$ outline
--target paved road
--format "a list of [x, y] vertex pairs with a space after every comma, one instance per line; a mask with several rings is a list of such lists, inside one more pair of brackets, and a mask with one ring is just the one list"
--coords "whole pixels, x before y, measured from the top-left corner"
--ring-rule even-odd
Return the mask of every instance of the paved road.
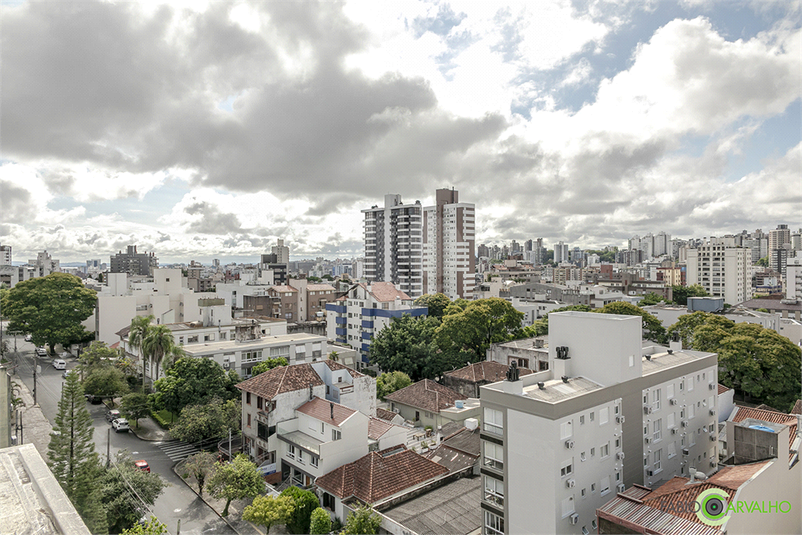
[[[152, 442], [139, 440], [133, 433], [116, 433], [105, 419], [106, 406], [87, 403], [87, 407], [93, 419], [95, 448], [104, 460], [108, 448], [112, 458], [122, 449], [130, 451], [134, 459], [146, 459], [152, 471], [162, 476], [169, 485], [153, 506], [152, 511], [159, 520], [167, 525], [170, 533], [176, 533], [177, 523], [181, 519], [181, 534], [220, 534], [235, 535], [234, 531], [181, 480], [171, 469], [176, 461], [192, 453], [194, 448], [176, 441]], [[18, 336], [17, 343], [16, 367], [17, 375], [33, 391], [33, 368], [35, 361], [42, 369], [37, 374], [37, 401], [48, 420], [54, 422], [63, 381], [62, 371], [52, 368], [52, 358], [35, 358], [33, 344], [24, 342]], [[68, 359], [68, 370], [77, 366], [77, 358]]]

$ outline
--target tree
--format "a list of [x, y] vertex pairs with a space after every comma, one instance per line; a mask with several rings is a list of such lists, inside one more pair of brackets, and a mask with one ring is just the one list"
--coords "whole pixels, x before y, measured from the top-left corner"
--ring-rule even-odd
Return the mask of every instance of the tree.
[[388, 395], [394, 392], [412, 384], [411, 378], [406, 374], [400, 371], [382, 373], [376, 380], [377, 392], [378, 397], [383, 400]]
[[137, 523], [132, 528], [123, 530], [121, 535], [163, 535], [169, 533], [165, 524], [161, 523], [155, 516], [151, 516], [149, 521], [145, 524]]
[[693, 348], [693, 339], [696, 328], [708, 322], [714, 315], [706, 312], [699, 311], [689, 314], [685, 314], [679, 317], [676, 323], [672, 324], [667, 330], [668, 337], [682, 342], [684, 348], [690, 349]]
[[655, 292], [650, 292], [643, 297], [638, 303], [639, 308], [640, 307], [652, 305], [655, 305], [661, 302], [665, 302], [666, 300], [662, 295]]
[[151, 408], [150, 400], [147, 394], [141, 393], [131, 393], [122, 397], [121, 402], [121, 407], [122, 411], [129, 420], [135, 421], [135, 425], [138, 429], [138, 420], [146, 417], [149, 415]]
[[539, 320], [535, 321], [531, 327], [524, 328], [524, 330], [527, 334], [527, 337], [539, 336], [548, 334], [548, 318], [550, 314], [567, 311], [591, 312], [594, 310], [586, 305], [571, 305], [555, 309], [546, 314]]
[[[159, 375], [159, 367], [162, 361], [166, 359], [167, 367], [176, 359], [180, 358], [183, 354], [183, 349], [179, 346], [175, 345], [174, 338], [169, 328], [163, 324], [150, 327], [141, 343], [142, 352], [155, 366], [155, 378], [158, 379]], [[151, 373], [151, 380], [155, 380], [152, 371]]]
[[414, 302], [415, 305], [428, 307], [428, 315], [433, 317], [440, 318], [444, 315], [446, 309], [452, 301], [447, 296], [441, 293], [437, 293], [435, 294], [427, 294], [417, 298]]
[[202, 497], [204, 487], [207, 478], [214, 472], [216, 464], [216, 459], [213, 453], [202, 451], [198, 453], [190, 456], [185, 460], [184, 469], [195, 478], [198, 486], [198, 494]]
[[318, 507], [312, 511], [309, 532], [312, 535], [325, 535], [330, 533], [332, 529], [332, 524], [330, 515], [325, 509]]
[[110, 365], [102, 367], [96, 368], [84, 379], [83, 385], [85, 393], [100, 397], [105, 397], [112, 398], [122, 394], [127, 394], [129, 389], [125, 376], [121, 370], [115, 367]]
[[294, 509], [294, 503], [291, 497], [282, 495], [278, 496], [269, 495], [267, 496], [256, 496], [251, 505], [245, 507], [243, 511], [243, 519], [258, 525], [263, 525], [266, 529], [266, 533], [269, 533], [270, 527], [274, 524], [283, 524], [287, 522], [291, 515]]
[[435, 334], [435, 340], [441, 351], [454, 355], [464, 353], [472, 363], [485, 360], [487, 350], [491, 344], [510, 340], [521, 332], [523, 315], [508, 302], [499, 298], [489, 298], [469, 302], [461, 312], [456, 307], [462, 306], [456, 301], [448, 307], [442, 321]]
[[221, 516], [228, 516], [229, 506], [232, 500], [238, 499], [252, 498], [265, 491], [265, 484], [254, 463], [248, 460], [245, 455], [240, 454], [235, 457], [233, 462], [219, 463], [209, 482], [208, 488], [214, 499], [226, 499], [226, 504]]
[[226, 401], [216, 398], [205, 404], [191, 405], [187, 406], [181, 411], [180, 416], [170, 428], [170, 433], [173, 438], [186, 442], [192, 443], [227, 436], [230, 431], [237, 435], [241, 426], [241, 406], [239, 401]]
[[164, 481], [156, 472], [146, 472], [135, 467], [133, 459], [127, 451], [121, 450], [113, 459], [109, 468], [104, 471], [96, 483], [98, 489], [100, 500], [106, 512], [109, 532], [114, 533], [119, 533], [126, 529], [131, 529], [147, 511], [147, 506], [152, 506], [167, 485]]
[[666, 340], [666, 331], [661, 322], [654, 316], [641, 308], [629, 303], [619, 301], [608, 304], [596, 311], [600, 313], [642, 316], [642, 323], [643, 335], [649, 340], [659, 343], [664, 343]]
[[290, 486], [281, 493], [281, 495], [290, 497], [293, 501], [294, 509], [286, 523], [287, 528], [290, 533], [297, 534], [303, 534], [310, 533], [310, 523], [312, 511], [320, 506], [319, 500], [315, 494], [307, 490], [304, 490], [294, 486]]
[[31, 279], [18, 283], [4, 295], [2, 305], [3, 315], [9, 319], [8, 330], [32, 335], [32, 340], [35, 345], [48, 345], [52, 354], [55, 344], [69, 345], [75, 340], [82, 339], [89, 334], [81, 323], [93, 313], [97, 300], [95, 291], [86, 288], [79, 277], [64, 273], [53, 273], [47, 276]]
[[162, 407], [175, 414], [180, 413], [183, 408], [191, 404], [204, 404], [215, 398], [226, 400], [234, 398], [239, 399], [241, 396], [235, 387], [238, 377], [226, 372], [221, 365], [209, 358], [200, 358], [182, 357], [175, 361], [172, 367], [166, 370], [165, 376], [156, 381], [154, 385], [156, 390], [155, 403], [158, 407]]
[[437, 349], [434, 343], [434, 335], [439, 322], [435, 317], [413, 317], [405, 315], [400, 318], [393, 318], [389, 325], [373, 336], [370, 348], [370, 363], [377, 365], [382, 371], [401, 371], [416, 381], [428, 376], [431, 370], [425, 368], [435, 357]]
[[87, 409], [83, 389], [76, 374], [68, 374], [63, 388], [62, 397], [58, 404], [58, 410], [48, 449], [48, 460], [52, 472], [78, 511], [84, 510], [90, 501], [90, 492], [94, 485], [92, 483], [97, 476], [100, 469], [99, 458], [94, 448], [92, 419]]
[[673, 301], [676, 303], [683, 306], [687, 306], [687, 299], [690, 297], [705, 297], [709, 295], [701, 285], [697, 284], [696, 285], [686, 286], [682, 286], [678, 285], [672, 286]]
[[342, 532], [343, 535], [376, 535], [381, 524], [381, 517], [373, 512], [372, 508], [368, 506], [358, 506], [347, 518], [346, 523]]
[[270, 358], [259, 363], [252, 368], [251, 373], [252, 377], [272, 369], [279, 366], [284, 366], [288, 365], [287, 359], [283, 357], [278, 357], [274, 358]]
[[79, 365], [84, 377], [87, 377], [90, 373], [96, 369], [104, 367], [112, 366], [121, 355], [115, 350], [110, 348], [103, 342], [96, 341], [83, 351], [79, 359]]
[[760, 258], [756, 263], [755, 261], [755, 265], [762, 267], [769, 267], [769, 257], [767, 256], [762, 258]]

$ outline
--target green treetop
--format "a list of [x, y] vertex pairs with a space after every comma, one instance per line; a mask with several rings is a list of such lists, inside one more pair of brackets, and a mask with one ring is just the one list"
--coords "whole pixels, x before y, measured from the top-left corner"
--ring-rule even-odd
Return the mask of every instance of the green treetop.
[[246, 455], [237, 455], [233, 462], [219, 463], [208, 484], [209, 490], [213, 497], [226, 500], [226, 504], [221, 516], [228, 516], [231, 501], [237, 499], [253, 498], [265, 491], [265, 483], [258, 471], [256, 465], [247, 459]]

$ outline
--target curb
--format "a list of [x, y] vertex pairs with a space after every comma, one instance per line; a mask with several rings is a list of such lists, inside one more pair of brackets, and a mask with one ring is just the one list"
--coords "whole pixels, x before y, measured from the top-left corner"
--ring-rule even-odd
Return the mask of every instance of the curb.
[[210, 508], [221, 519], [236, 533], [239, 535], [242, 535], [231, 522], [227, 518], [222, 516], [213, 506], [206, 501], [206, 499], [199, 495], [197, 491], [195, 491], [193, 487], [186, 482], [176, 470], [177, 466], [183, 462], [179, 461], [173, 465], [172, 470], [178, 478]]

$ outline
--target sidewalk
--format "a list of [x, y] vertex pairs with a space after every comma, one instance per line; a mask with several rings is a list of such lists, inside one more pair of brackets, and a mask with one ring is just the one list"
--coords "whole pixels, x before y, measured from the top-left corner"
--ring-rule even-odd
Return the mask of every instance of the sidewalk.
[[23, 381], [16, 378], [16, 383], [20, 385], [19, 391], [25, 407], [21, 407], [23, 429], [22, 434], [22, 444], [33, 444], [44, 459], [47, 459], [47, 454], [52, 428], [50, 423], [44, 415], [39, 405], [34, 405], [32, 394]]
[[[242, 515], [243, 509], [251, 503], [252, 499], [242, 500], [236, 500], [232, 501], [229, 507], [229, 513], [228, 517], [222, 517], [222, 513], [225, 507], [226, 500], [222, 499], [216, 499], [211, 496], [206, 488], [204, 488], [204, 493], [201, 499], [229, 524], [230, 527], [240, 535], [266, 535], [262, 527], [253, 525], [249, 522], [242, 519]], [[197, 494], [197, 484], [195, 478], [190, 475], [185, 479], [182, 476], [183, 460], [174, 466], [173, 470], [184, 482], [191, 489]], [[270, 535], [285, 534], [289, 533], [284, 525], [273, 525], [270, 530]]]
[[159, 441], [171, 440], [171, 437], [168, 431], [162, 428], [149, 416], [138, 420], [138, 427], [131, 421], [129, 421], [130, 431], [136, 435], [140, 440], [161, 442]]

